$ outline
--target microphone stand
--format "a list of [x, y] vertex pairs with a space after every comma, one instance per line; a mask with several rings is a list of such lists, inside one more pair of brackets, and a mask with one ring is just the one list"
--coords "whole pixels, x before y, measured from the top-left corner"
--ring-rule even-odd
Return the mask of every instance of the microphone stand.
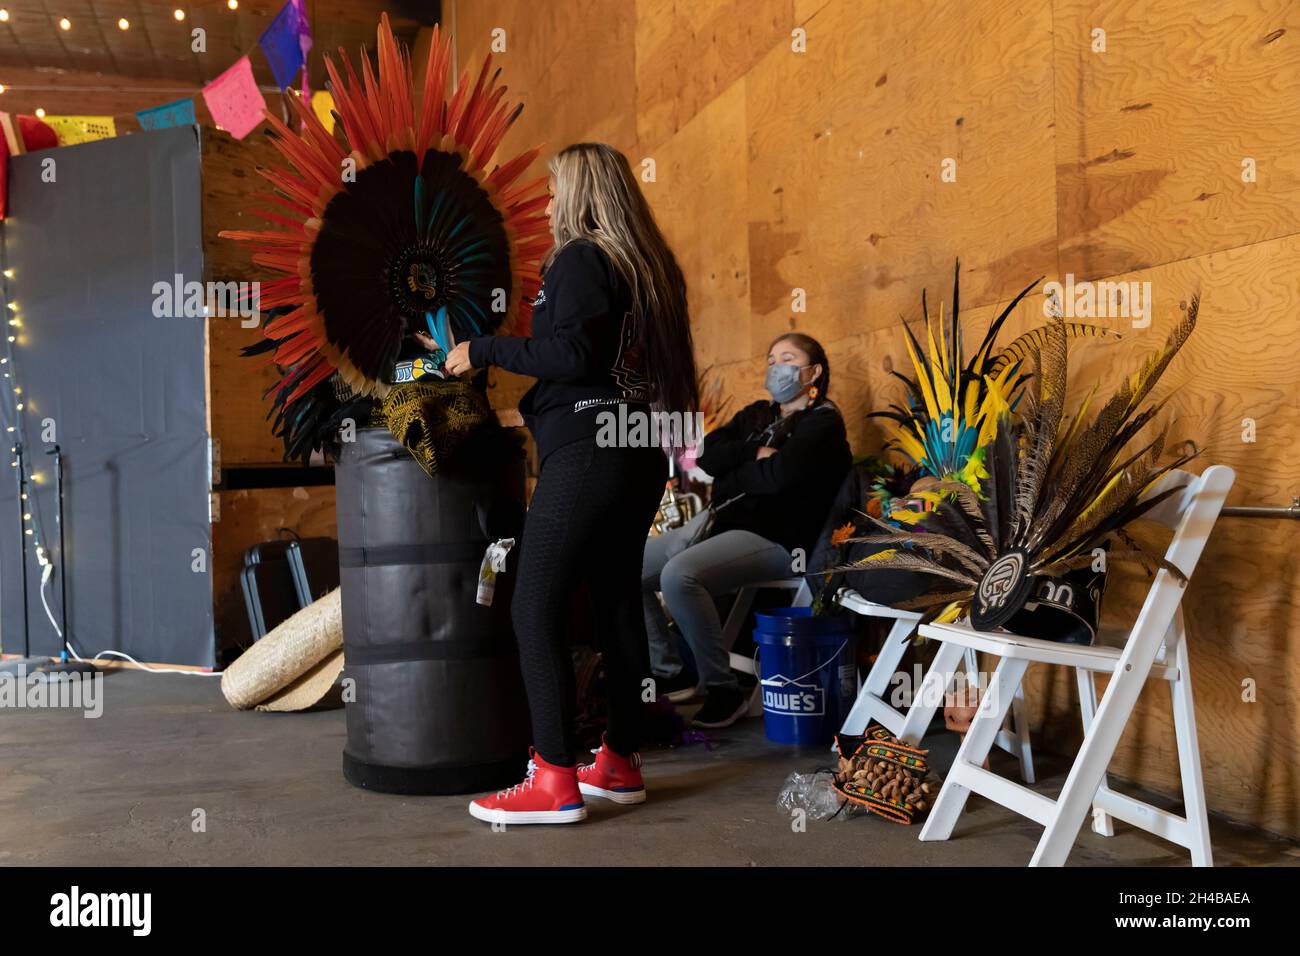
[[63, 640], [58, 662], [43, 664], [36, 668], [36, 673], [44, 674], [67, 673], [94, 674], [99, 670], [93, 663], [71, 659], [69, 652], [71, 644], [67, 612], [67, 585], [64, 524], [65, 524], [63, 455], [59, 445], [55, 444], [47, 453], [55, 458], [56, 502], [56, 520], [59, 530], [59, 547], [58, 564]]
[[22, 596], [23, 648], [22, 655], [16, 659], [0, 662], [0, 671], [11, 673], [21, 677], [36, 673], [43, 667], [52, 663], [46, 658], [32, 657], [30, 646], [30, 624], [27, 563], [28, 559], [26, 510], [27, 506], [27, 491], [25, 449], [20, 440], [14, 445], [17, 473], [16, 480], [20, 550], [20, 585]]
[[20, 565], [23, 619], [23, 658], [30, 657], [30, 633], [28, 591], [26, 529], [25, 512], [26, 484], [24, 460], [24, 449], [22, 443], [18, 442], [15, 447], [17, 466], [17, 476], [19, 533], [21, 560]]

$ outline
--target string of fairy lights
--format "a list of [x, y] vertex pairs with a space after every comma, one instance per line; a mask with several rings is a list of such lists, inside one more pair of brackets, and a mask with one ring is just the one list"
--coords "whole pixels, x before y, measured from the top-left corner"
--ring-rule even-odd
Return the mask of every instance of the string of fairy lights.
[[[27, 403], [23, 389], [19, 382], [17, 357], [25, 327], [19, 304], [11, 294], [15, 271], [1, 258], [3, 269], [0, 284], [0, 307], [6, 317], [3, 353], [0, 357], [0, 367], [3, 371], [0, 381], [4, 387], [0, 391], [5, 400], [0, 403], [0, 422], [4, 427], [11, 458], [11, 467], [18, 470], [15, 482], [21, 502], [23, 531], [42, 569], [51, 561], [46, 542], [51, 540], [44, 534], [39, 504], [26, 490], [29, 485], [40, 485], [44, 479], [44, 474], [31, 468], [30, 456], [35, 447], [28, 441], [25, 426]], [[22, 457], [18, 455], [19, 447], [23, 449]]]
[[[76, 25], [71, 18], [64, 16], [57, 21], [58, 29], [66, 33], [71, 33], [76, 29]], [[0, 7], [0, 24], [10, 24], [16, 21], [7, 8]], [[186, 21], [188, 14], [184, 8], [178, 7], [173, 10], [173, 19], [179, 23]], [[129, 19], [125, 17], [120, 17], [117, 22], [117, 26], [120, 31], [130, 30], [132, 25]], [[225, 5], [229, 11], [234, 12], [239, 9], [239, 0], [225, 0]], [[45, 108], [39, 107], [34, 110], [34, 115], [39, 118], [44, 118], [46, 114]], [[0, 81], [0, 95], [7, 91], [4, 83]]]

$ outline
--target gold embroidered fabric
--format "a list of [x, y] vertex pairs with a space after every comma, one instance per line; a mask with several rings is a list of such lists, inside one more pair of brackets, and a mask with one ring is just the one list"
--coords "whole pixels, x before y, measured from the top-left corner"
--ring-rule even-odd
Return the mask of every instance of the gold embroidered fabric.
[[410, 452], [426, 473], [433, 476], [441, 465], [451, 458], [470, 435], [494, 416], [483, 392], [469, 383], [456, 380], [425, 380], [395, 385], [390, 389], [379, 410], [383, 420], [392, 433]]

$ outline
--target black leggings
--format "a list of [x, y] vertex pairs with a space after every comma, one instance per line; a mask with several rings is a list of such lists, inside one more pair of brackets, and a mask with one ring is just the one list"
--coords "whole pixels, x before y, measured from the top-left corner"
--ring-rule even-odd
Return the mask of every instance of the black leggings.
[[574, 766], [578, 754], [574, 731], [575, 683], [567, 623], [574, 594], [583, 578], [588, 579], [597, 644], [603, 658], [610, 704], [606, 743], [617, 753], [628, 755], [640, 747], [642, 681], [651, 676], [642, 602], [641, 575], [644, 545], [667, 478], [667, 460], [658, 448], [597, 447], [595, 436], [559, 447], [545, 460], [524, 525], [512, 614], [532, 719], [534, 746], [544, 760], [560, 766]]

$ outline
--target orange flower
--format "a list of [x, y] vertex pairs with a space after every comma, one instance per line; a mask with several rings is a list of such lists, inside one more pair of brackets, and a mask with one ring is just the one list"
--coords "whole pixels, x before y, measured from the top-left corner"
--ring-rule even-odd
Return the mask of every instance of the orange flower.
[[844, 544], [849, 538], [853, 536], [855, 529], [853, 524], [850, 522], [839, 527], [833, 531], [831, 541], [832, 546], [838, 547]]

